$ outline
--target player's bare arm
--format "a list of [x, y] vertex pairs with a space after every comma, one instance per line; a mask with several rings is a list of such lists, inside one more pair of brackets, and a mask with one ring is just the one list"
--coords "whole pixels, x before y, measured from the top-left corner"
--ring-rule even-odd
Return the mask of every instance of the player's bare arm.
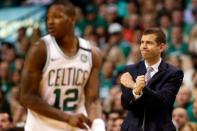
[[93, 61], [93, 65], [91, 73], [89, 79], [85, 88], [85, 97], [86, 101], [85, 104], [89, 118], [93, 121], [92, 128], [93, 131], [103, 131], [105, 130], [105, 126], [103, 121], [101, 119], [102, 113], [101, 104], [99, 98], [99, 72], [102, 60], [101, 55], [101, 54], [98, 48], [94, 47], [92, 47]]
[[44, 66], [46, 62], [47, 56], [45, 44], [43, 41], [39, 41], [38, 43], [34, 44], [28, 53], [24, 67], [22, 74], [21, 88], [20, 97], [20, 101], [22, 105], [44, 116], [61, 121], [66, 122], [71, 125], [77, 127], [84, 129], [86, 129], [86, 128], [82, 123], [84, 122], [89, 125], [91, 124], [90, 122], [84, 115], [80, 114], [72, 115], [68, 114], [49, 105], [41, 99], [39, 92], [39, 88]]
[[92, 120], [94, 120], [96, 118], [100, 118], [101, 116], [101, 107], [99, 97], [99, 75], [98, 77], [100, 67], [101, 65], [102, 58], [101, 57], [99, 49], [98, 49], [95, 47], [92, 48], [93, 60], [93, 65], [91, 73], [88, 81], [85, 88], [85, 94], [86, 100], [85, 104], [88, 114], [89, 118]]

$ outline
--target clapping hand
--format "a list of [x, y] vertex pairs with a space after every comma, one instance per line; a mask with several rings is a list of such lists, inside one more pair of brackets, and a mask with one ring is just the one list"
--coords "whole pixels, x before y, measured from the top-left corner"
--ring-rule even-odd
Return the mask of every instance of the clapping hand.
[[124, 86], [131, 89], [134, 89], [135, 85], [135, 82], [134, 82], [132, 77], [129, 72], [125, 72], [127, 73], [122, 74], [120, 78], [120, 83]]

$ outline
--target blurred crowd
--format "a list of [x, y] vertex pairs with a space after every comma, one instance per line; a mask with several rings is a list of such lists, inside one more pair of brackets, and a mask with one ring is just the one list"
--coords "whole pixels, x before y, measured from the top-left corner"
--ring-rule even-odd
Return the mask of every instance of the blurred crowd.
[[[125, 65], [135, 63], [141, 60], [141, 57], [139, 49], [139, 39], [142, 32], [146, 29], [154, 26], [159, 27], [165, 32], [167, 39], [167, 47], [163, 57], [167, 62], [183, 70], [184, 74], [183, 82], [175, 101], [172, 116], [173, 121], [176, 126], [178, 131], [197, 131], [197, 48], [197, 0], [115, 0], [77, 0], [72, 2], [76, 5], [77, 19], [75, 31], [76, 35], [83, 37], [88, 40], [93, 44], [100, 48], [102, 53], [103, 61], [100, 71], [100, 98], [102, 102], [103, 112], [103, 117], [106, 122], [107, 131], [118, 131], [127, 111], [122, 109], [121, 102], [121, 92], [119, 78], [124, 69]], [[18, 38], [13, 44], [2, 40], [0, 48], [0, 131], [3, 130], [23, 127], [25, 122], [27, 112], [25, 108], [20, 105], [19, 100], [19, 89], [22, 67], [23, 69], [24, 60], [30, 46], [33, 44], [43, 35], [39, 28], [34, 28], [33, 33], [29, 36], [26, 35], [26, 29], [29, 27], [22, 27], [18, 29]], [[31, 3], [31, 0], [25, 0], [21, 3], [17, 3], [17, 0], [12, 1], [8, 0], [3, 0], [0, 6], [6, 6], [5, 2], [19, 5], [26, 5], [23, 3]], [[44, 4], [52, 2], [52, 0], [41, 0]], [[83, 3], [80, 7], [79, 3]]]

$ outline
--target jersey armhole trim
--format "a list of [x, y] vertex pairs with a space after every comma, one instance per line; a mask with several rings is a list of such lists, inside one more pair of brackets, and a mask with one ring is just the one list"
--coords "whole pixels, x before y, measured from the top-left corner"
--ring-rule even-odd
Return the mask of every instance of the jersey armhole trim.
[[91, 71], [93, 67], [93, 58], [94, 60], [93, 55], [93, 49], [91, 48], [93, 48], [90, 41], [88, 41], [89, 45], [89, 48], [90, 52], [89, 50], [91, 58], [91, 64], [90, 62], [91, 67]]

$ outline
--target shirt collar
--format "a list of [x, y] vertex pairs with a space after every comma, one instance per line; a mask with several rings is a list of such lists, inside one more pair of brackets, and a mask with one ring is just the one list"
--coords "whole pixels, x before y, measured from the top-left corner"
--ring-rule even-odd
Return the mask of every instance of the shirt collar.
[[[158, 62], [153, 65], [150, 66], [155, 70], [153, 71], [158, 72], [158, 69], [162, 59], [160, 58]], [[146, 70], [148, 68], [148, 64], [145, 60], [145, 64]]]

